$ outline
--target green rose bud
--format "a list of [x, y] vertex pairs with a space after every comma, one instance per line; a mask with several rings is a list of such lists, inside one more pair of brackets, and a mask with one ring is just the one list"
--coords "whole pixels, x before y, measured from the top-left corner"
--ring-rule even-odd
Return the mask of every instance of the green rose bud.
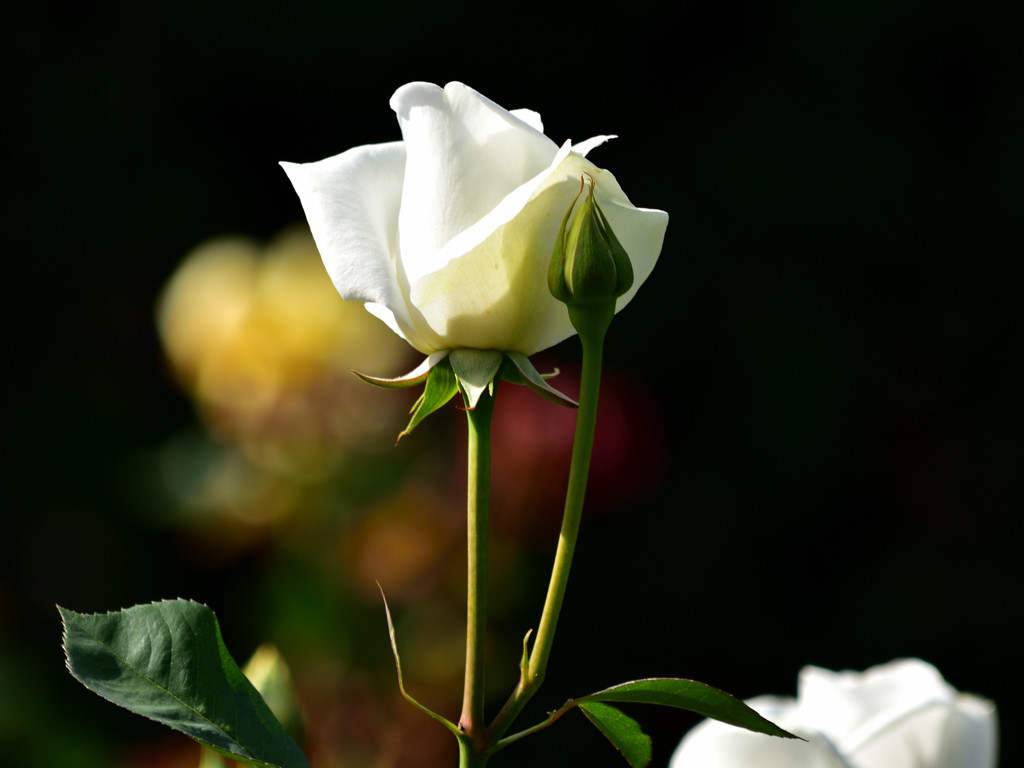
[[[557, 236], [548, 272], [549, 289], [556, 298], [572, 307], [614, 304], [615, 299], [624, 294], [633, 284], [633, 270], [627, 253], [615, 235], [594, 196], [594, 179], [586, 174], [581, 177], [581, 189], [564, 217]], [[587, 195], [580, 201], [585, 191]]]

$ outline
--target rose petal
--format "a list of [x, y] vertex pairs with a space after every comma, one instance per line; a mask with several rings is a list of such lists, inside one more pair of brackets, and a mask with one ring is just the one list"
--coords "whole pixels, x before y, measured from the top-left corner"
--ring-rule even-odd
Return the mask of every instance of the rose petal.
[[364, 306], [368, 312], [382, 321], [397, 334], [408, 341], [415, 348], [419, 351], [429, 355], [436, 351], [450, 349], [449, 345], [442, 339], [425, 323], [419, 310], [414, 307], [404, 303], [400, 305], [398, 314], [382, 304], [367, 302]]
[[[786, 730], [809, 739], [808, 744], [769, 740], [753, 741], [754, 736], [707, 721], [686, 735], [671, 763], [671, 768], [738, 768], [791, 765], [799, 768], [820, 763], [805, 760], [840, 760], [821, 765], [845, 765], [856, 768], [995, 768], [998, 749], [996, 708], [992, 702], [967, 694], [958, 694], [931, 665], [917, 659], [907, 659], [876, 667], [864, 673], [834, 672], [810, 666], [800, 672], [798, 701], [763, 696], [747, 703]], [[831, 757], [820, 751], [825, 747], [835, 752]], [[810, 747], [813, 758], [800, 753]]]
[[344, 299], [377, 303], [400, 312], [404, 305], [395, 263], [398, 241], [396, 225], [400, 205], [405, 158], [402, 142], [359, 146], [321, 161], [301, 164], [282, 162], [282, 166], [299, 196], [316, 244], [334, 284]]
[[854, 768], [964, 768], [995, 768], [995, 710], [991, 705], [973, 697], [959, 697], [966, 700], [962, 703], [938, 701], [931, 702], [888, 722], [886, 727], [874, 732], [870, 738], [855, 746], [841, 747]]
[[547, 287], [547, 268], [561, 219], [578, 193], [581, 175], [588, 174], [595, 180], [595, 193], [611, 225], [629, 254], [635, 274], [634, 287], [617, 301], [617, 310], [625, 306], [654, 268], [669, 219], [665, 212], [633, 208], [612, 175], [572, 151], [568, 141], [559, 151], [550, 167], [510, 194], [483, 219], [451, 241], [442, 253], [445, 266], [411, 283], [411, 303], [423, 309], [425, 319], [439, 336], [456, 346], [515, 351], [528, 356], [553, 345], [574, 334], [565, 306], [551, 295]]
[[764, 696], [747, 701], [749, 705], [768, 719], [808, 740], [800, 741], [770, 737], [711, 720], [705, 720], [688, 733], [672, 756], [670, 768], [800, 768], [850, 768], [826, 737], [794, 726], [791, 720], [796, 707], [793, 700]]
[[366, 302], [366, 308], [417, 349], [427, 354], [445, 346], [422, 320], [418, 312], [405, 301], [406, 277], [398, 257], [398, 221], [405, 167], [405, 149], [401, 141], [357, 147], [321, 161], [301, 164], [282, 162], [282, 166], [298, 194], [319, 252], [335, 287], [345, 300]]
[[442, 87], [416, 82], [399, 89], [390, 100], [401, 124], [404, 142], [359, 147], [315, 164], [282, 163], [298, 192], [326, 267], [343, 298], [365, 301], [367, 309], [423, 353], [462, 348], [495, 349], [529, 355], [574, 334], [565, 306], [551, 298], [546, 285], [546, 271], [559, 221], [577, 194], [580, 176], [585, 173], [597, 181], [596, 197], [632, 260], [635, 278], [631, 291], [617, 301], [617, 310], [626, 305], [655, 264], [668, 220], [665, 212], [633, 208], [612, 176], [581, 156], [612, 137], [600, 135], [579, 144], [575, 153], [569, 141], [559, 150], [542, 132], [541, 116], [529, 110], [507, 111], [459, 82]]
[[815, 667], [807, 667], [800, 671], [798, 690], [802, 723], [826, 734], [840, 745], [859, 743], [871, 738], [874, 733], [910, 712], [934, 702], [951, 702], [956, 694], [933, 666], [917, 659], [905, 659], [872, 668], [864, 672], [835, 672]]
[[407, 160], [399, 221], [401, 255], [410, 282], [445, 265], [441, 252], [448, 241], [490, 212], [507, 194], [547, 168], [558, 147], [535, 127], [461, 83], [449, 83], [444, 89], [429, 83], [411, 83], [395, 91], [390, 104], [398, 115], [407, 152]]
[[[566, 182], [578, 186], [561, 164], [572, 155], [568, 142], [557, 154], [553, 165], [511, 192], [481, 220], [455, 237], [439, 255], [443, 267], [411, 283], [410, 302], [423, 308], [426, 321], [453, 346], [521, 352], [527, 356], [574, 334], [566, 309], [548, 292], [546, 270], [561, 214], [571, 203], [570, 189], [542, 194], [547, 187]], [[551, 342], [545, 343], [528, 325], [545, 329]]]
[[954, 710], [947, 723], [941, 750], [942, 759], [938, 764], [938, 768], [956, 768], [960, 766], [971, 765], [980, 768], [996, 768], [998, 752], [998, 718], [995, 704], [989, 700], [968, 694], [960, 694], [957, 698]]
[[537, 112], [530, 109], [521, 108], [510, 110], [510, 113], [530, 126], [540, 133], [544, 131], [541, 115]]
[[615, 135], [599, 135], [575, 144], [572, 147], [573, 151], [582, 156], [586, 157], [591, 150], [603, 144], [612, 139], [617, 138]]

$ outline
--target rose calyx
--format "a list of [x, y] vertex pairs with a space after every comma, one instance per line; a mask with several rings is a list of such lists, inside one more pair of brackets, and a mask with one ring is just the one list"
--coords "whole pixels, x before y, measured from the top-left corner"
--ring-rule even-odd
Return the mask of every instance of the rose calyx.
[[558, 375], [558, 369], [548, 374], [540, 374], [527, 357], [514, 351], [504, 353], [492, 350], [458, 349], [431, 355], [409, 373], [395, 378], [378, 378], [356, 371], [352, 372], [365, 382], [384, 388], [410, 388], [424, 383], [424, 389], [410, 410], [410, 422], [399, 435], [398, 440], [407, 435], [428, 416], [446, 404], [458, 393], [462, 395], [464, 409], [473, 410], [486, 390], [492, 396], [498, 379], [518, 385], [524, 385], [552, 402], [569, 407], [577, 407], [576, 401], [547, 384], [547, 379]]

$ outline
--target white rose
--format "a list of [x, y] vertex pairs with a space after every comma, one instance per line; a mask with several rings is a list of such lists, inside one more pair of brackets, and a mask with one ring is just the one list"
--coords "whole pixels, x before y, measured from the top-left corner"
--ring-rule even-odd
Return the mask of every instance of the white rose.
[[319, 250], [333, 282], [345, 300], [358, 300], [418, 350], [429, 355], [465, 348], [533, 354], [574, 334], [565, 306], [550, 295], [546, 275], [560, 223], [580, 189], [584, 173], [594, 180], [596, 198], [631, 260], [635, 276], [633, 288], [617, 300], [617, 310], [624, 306], [651, 272], [660, 252], [668, 217], [663, 211], [638, 209], [630, 203], [611, 174], [585, 159], [586, 152], [610, 138], [602, 135], [574, 146], [568, 141], [560, 148], [543, 134], [539, 115], [529, 110], [507, 111], [463, 84], [451, 83], [444, 88], [425, 83], [412, 83], [399, 88], [390, 101], [401, 125], [403, 141], [357, 147], [322, 161], [305, 164], [282, 163], [299, 196]]
[[830, 671], [808, 665], [800, 672], [797, 700], [764, 696], [747, 701], [751, 707], [781, 727], [808, 740], [804, 742], [769, 738], [713, 721], [703, 721], [685, 736], [673, 756], [669, 768], [995, 768], [997, 749], [997, 715], [992, 701], [955, 691], [932, 666], [915, 658], [875, 667], [863, 673]]

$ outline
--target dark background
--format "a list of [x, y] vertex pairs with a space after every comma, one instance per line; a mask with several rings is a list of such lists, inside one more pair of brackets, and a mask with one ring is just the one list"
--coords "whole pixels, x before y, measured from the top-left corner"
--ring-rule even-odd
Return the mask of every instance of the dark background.
[[[162, 597], [191, 596], [216, 606], [229, 641], [250, 650], [258, 640], [248, 587], [260, 579], [260, 555], [217, 566], [181, 558], [165, 527], [152, 524], [130, 475], [134, 460], [194, 419], [190, 403], [168, 377], [152, 320], [155, 297], [184, 253], [212, 234], [238, 232], [265, 239], [302, 216], [277, 160], [316, 160], [355, 145], [400, 137], [386, 100], [404, 82], [462, 80], [508, 108], [536, 108], [555, 142], [616, 132], [590, 159], [613, 171], [635, 204], [666, 209], [672, 218], [657, 272], [612, 328], [609, 365], [643, 382], [636, 413], [654, 412], [666, 450], [655, 486], [586, 526], [542, 708], [587, 689], [645, 675], [693, 676], [742, 696], [791, 692], [803, 664], [860, 669], [904, 655], [934, 662], [954, 686], [995, 698], [1001, 712], [1003, 766], [1024, 761], [1019, 721], [1021, 497], [1021, 261], [1020, 4], [980, 2], [816, 2], [628, 3], [621, 6], [347, 3], [20, 3], [5, 42], [6, 330], [6, 512], [0, 552], [0, 755], [11, 766], [103, 765], [120, 747], [156, 738], [157, 729], [89, 695], [63, 671], [56, 603], [95, 612]], [[600, 737], [571, 722], [510, 750], [498, 764], [619, 764]], [[633, 711], [653, 733], [658, 767], [695, 718], [674, 712]], [[558, 366], [579, 354], [570, 342], [544, 357]]]

